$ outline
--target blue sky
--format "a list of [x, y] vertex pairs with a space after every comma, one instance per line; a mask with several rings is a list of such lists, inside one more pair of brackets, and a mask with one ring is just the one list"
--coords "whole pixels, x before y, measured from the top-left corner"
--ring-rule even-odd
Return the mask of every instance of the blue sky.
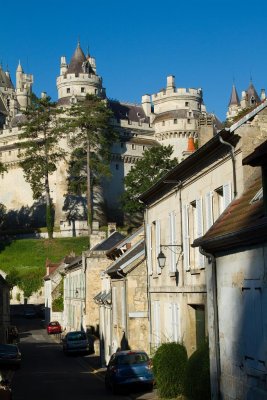
[[76, 47], [78, 37], [85, 52], [89, 44], [90, 54], [96, 58], [97, 71], [103, 78], [103, 83], [109, 97], [120, 100], [140, 103], [142, 95], [155, 93], [166, 85], [166, 75], [175, 74], [177, 87], [202, 88], [207, 110], [215, 113], [224, 121], [232, 84], [234, 79], [239, 94], [248, 87], [251, 77], [258, 92], [267, 86], [267, 31], [266, 27], [267, 13], [267, 0], [253, 2], [246, 0], [189, 0], [141, 1], [127, 2], [119, 0], [78, 0], [74, 1], [48, 0], [41, 2], [15, 0], [1, 4], [0, 43], [0, 59], [5, 70], [7, 63], [14, 83], [17, 64], [20, 59], [25, 72], [34, 74], [34, 92], [39, 96], [41, 91], [45, 91], [55, 100], [57, 99], [56, 78], [59, 73], [60, 55], [66, 55], [68, 63]]

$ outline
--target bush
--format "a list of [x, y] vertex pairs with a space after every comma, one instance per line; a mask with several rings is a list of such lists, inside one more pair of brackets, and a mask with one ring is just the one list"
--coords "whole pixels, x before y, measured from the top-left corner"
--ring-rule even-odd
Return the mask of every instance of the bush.
[[182, 344], [172, 342], [162, 344], [157, 350], [153, 358], [153, 371], [154, 373], [158, 391], [160, 397], [167, 398], [173, 398], [179, 395], [183, 394], [184, 385], [185, 371], [187, 360], [187, 352], [185, 346]]
[[209, 349], [207, 341], [189, 357], [186, 368], [185, 383], [185, 394], [189, 400], [207, 400], [211, 398], [210, 385], [210, 374], [209, 353]]

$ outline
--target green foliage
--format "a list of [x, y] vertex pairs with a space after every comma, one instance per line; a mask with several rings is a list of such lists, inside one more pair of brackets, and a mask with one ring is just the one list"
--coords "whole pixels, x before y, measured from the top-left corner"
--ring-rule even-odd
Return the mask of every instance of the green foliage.
[[184, 386], [185, 371], [187, 360], [187, 352], [185, 346], [182, 344], [174, 342], [166, 343], [160, 345], [155, 354], [153, 358], [153, 372], [154, 372], [158, 390], [160, 397], [169, 399], [177, 396], [183, 394]]
[[2, 228], [5, 223], [7, 210], [5, 206], [1, 203], [0, 204], [0, 229]]
[[208, 342], [206, 342], [190, 356], [186, 367], [185, 382], [185, 394], [188, 398], [188, 400], [207, 400], [211, 398], [210, 385], [210, 374], [209, 351]]
[[49, 97], [39, 99], [33, 95], [31, 104], [25, 112], [26, 120], [23, 124], [23, 128], [22, 132], [19, 136], [20, 142], [19, 144], [20, 152], [18, 156], [21, 159], [20, 164], [23, 170], [26, 181], [30, 184], [33, 194], [33, 199], [39, 199], [45, 196], [48, 217], [47, 224], [49, 237], [51, 238], [51, 226], [48, 226], [52, 220], [52, 216], [48, 214], [51, 210], [50, 204], [51, 202], [50, 195], [49, 176], [56, 171], [58, 162], [64, 158], [66, 153], [59, 145], [61, 139], [65, 131], [65, 126], [64, 121], [60, 116], [64, 110], [57, 108], [57, 104], [51, 101]]
[[7, 171], [6, 165], [5, 167], [4, 165], [1, 161], [0, 163], [0, 173], [3, 174], [4, 172], [8, 172]]
[[43, 284], [43, 278], [45, 274], [45, 263], [47, 258], [53, 262], [58, 262], [71, 253], [79, 254], [88, 248], [88, 237], [78, 237], [76, 238], [63, 238], [50, 240], [44, 239], [25, 239], [8, 242], [1, 241], [0, 262], [1, 267], [7, 274], [7, 280], [11, 287], [18, 286], [23, 290], [25, 290], [25, 297], [29, 296], [32, 292], [37, 291]]
[[62, 278], [59, 284], [58, 291], [58, 295], [54, 300], [53, 298], [52, 305], [52, 310], [55, 312], [62, 312], [64, 309], [64, 282]]
[[142, 159], [138, 160], [134, 166], [124, 179], [125, 187], [125, 191], [122, 197], [122, 203], [124, 211], [128, 213], [134, 213], [141, 212], [145, 206], [138, 201], [138, 197], [170, 170], [178, 164], [178, 158], [170, 159], [174, 149], [170, 145], [168, 146], [153, 147], [144, 151]]
[[50, 204], [46, 205], [46, 220], [48, 236], [51, 239], [53, 237], [54, 223], [54, 208], [50, 201]]

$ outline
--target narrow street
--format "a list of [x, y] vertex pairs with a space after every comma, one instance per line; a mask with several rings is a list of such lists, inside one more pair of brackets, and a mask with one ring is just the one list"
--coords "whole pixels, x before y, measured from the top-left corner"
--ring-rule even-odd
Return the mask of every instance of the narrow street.
[[15, 372], [12, 381], [13, 396], [14, 400], [55, 400], [61, 399], [68, 400], [87, 400], [89, 399], [102, 400], [110, 398], [124, 400], [130, 397], [121, 395], [117, 397], [106, 392], [103, 380], [93, 373], [85, 356], [66, 356], [63, 354], [61, 344], [56, 342], [55, 337], [47, 335], [42, 322], [40, 319], [27, 319], [20, 317], [14, 321], [18, 327], [20, 334], [20, 341], [19, 345], [22, 356], [22, 365], [20, 369]]

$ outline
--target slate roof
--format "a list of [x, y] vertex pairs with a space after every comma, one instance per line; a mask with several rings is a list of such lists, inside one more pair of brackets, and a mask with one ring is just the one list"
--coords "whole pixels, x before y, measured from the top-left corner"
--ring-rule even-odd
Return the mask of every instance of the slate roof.
[[256, 103], [260, 103], [261, 101], [252, 82], [250, 82], [250, 84], [247, 90], [248, 99], [250, 100], [252, 96], [253, 97], [254, 97]]
[[254, 180], [252, 185], [245, 191], [241, 197], [233, 201], [203, 237], [194, 241], [193, 247], [202, 246], [207, 251], [216, 252], [224, 250], [229, 250], [236, 247], [252, 245], [257, 243], [267, 241], [267, 218], [264, 214], [263, 201], [260, 197], [258, 201], [252, 201], [256, 194], [261, 190], [262, 186], [261, 176]]
[[[81, 48], [79, 42], [77, 46], [77, 47], [72, 57], [66, 73], [69, 74], [73, 73], [76, 75], [77, 75], [84, 72], [83, 67], [82, 67], [84, 62], [87, 60], [83, 51]], [[91, 67], [89, 72], [94, 74], [94, 72]]]
[[5, 87], [14, 89], [14, 87], [12, 83], [10, 78], [8, 78], [8, 77], [4, 71], [3, 70], [0, 64], [0, 87]]
[[235, 85], [234, 86], [233, 84], [232, 89], [230, 100], [228, 106], [233, 105], [240, 105], [240, 102], [237, 92]]
[[115, 273], [128, 263], [133, 258], [139, 254], [140, 253], [144, 254], [145, 250], [145, 243], [143, 239], [142, 240], [125, 252], [121, 257], [114, 261], [111, 265], [106, 271], [107, 274], [111, 275]]
[[134, 122], [138, 122], [142, 119], [142, 122], [149, 123], [150, 118], [146, 116], [143, 109], [141, 105], [137, 105], [124, 103], [119, 101], [109, 100], [109, 103], [110, 107], [114, 114], [114, 117], [118, 120], [129, 120]]
[[72, 258], [74, 259], [65, 267], [65, 270], [69, 270], [74, 268], [80, 264], [82, 263], [82, 256], [76, 256]]
[[112, 248], [123, 239], [126, 237], [120, 233], [116, 231], [115, 231], [106, 239], [105, 239], [91, 249], [91, 251], [107, 251], [111, 249]]
[[[178, 110], [167, 111], [156, 115], [154, 121], [155, 122], [159, 122], [168, 119], [176, 119], [174, 118], [181, 119], [185, 119], [189, 118], [188, 115], [188, 110], [186, 109], [176, 109]], [[192, 111], [192, 115], [193, 114], [192, 118], [196, 118], [200, 115], [200, 111]]]

